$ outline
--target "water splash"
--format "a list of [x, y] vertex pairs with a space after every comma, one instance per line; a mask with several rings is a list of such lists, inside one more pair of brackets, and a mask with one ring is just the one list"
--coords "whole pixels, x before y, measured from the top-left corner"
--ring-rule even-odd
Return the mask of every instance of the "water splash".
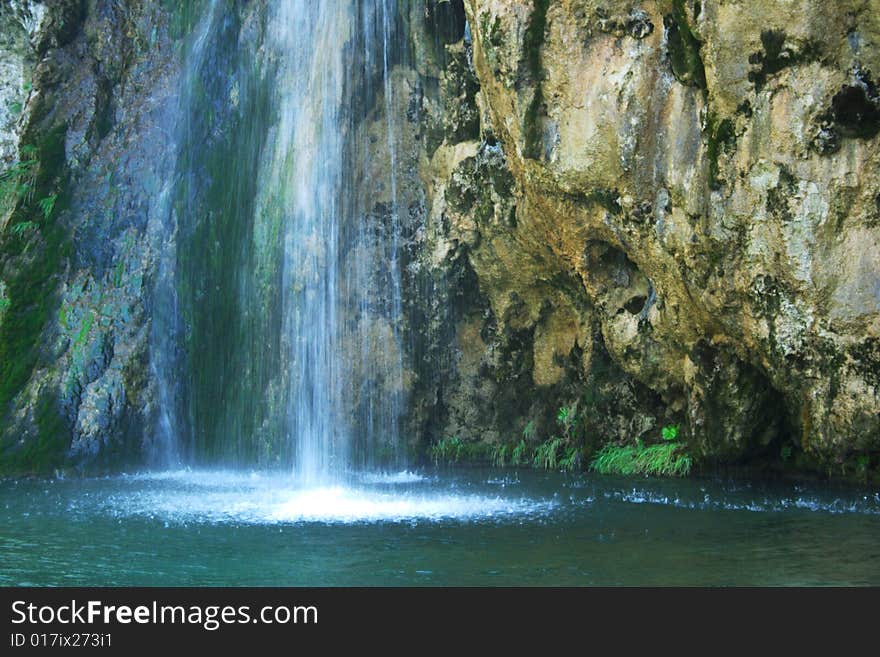
[[664, 492], [635, 488], [629, 490], [615, 490], [602, 492], [602, 497], [606, 500], [639, 505], [665, 506], [683, 509], [707, 511], [741, 511], [755, 513], [780, 513], [794, 511], [803, 511], [836, 515], [847, 514], [880, 515], [880, 508], [877, 504], [877, 500], [864, 495], [861, 499], [850, 497], [833, 497], [823, 498], [806, 495], [756, 494], [745, 492], [727, 491], [721, 494], [705, 492], [700, 498], [694, 495], [670, 494]]
[[361, 481], [368, 484], [382, 484], [391, 485], [410, 484], [430, 481], [430, 478], [421, 474], [406, 470], [398, 472], [386, 472], [366, 473], [361, 475]]
[[234, 523], [238, 524], [359, 523], [422, 521], [433, 522], [448, 520], [466, 522], [545, 514], [556, 506], [552, 501], [505, 497], [431, 488], [427, 490], [409, 487], [389, 491], [384, 486], [388, 484], [421, 484], [426, 478], [407, 472], [369, 478], [358, 486], [325, 485], [312, 487], [300, 486], [286, 474], [255, 472], [178, 470], [135, 475], [122, 479], [131, 483], [131, 488], [123, 493], [114, 494], [99, 503], [106, 512], [119, 517], [140, 516], [173, 523]]

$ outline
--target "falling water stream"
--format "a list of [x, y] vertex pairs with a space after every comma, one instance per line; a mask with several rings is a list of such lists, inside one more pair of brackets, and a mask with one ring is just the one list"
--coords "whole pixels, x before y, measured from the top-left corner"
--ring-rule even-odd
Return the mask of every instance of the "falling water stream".
[[296, 474], [306, 483], [314, 483], [327, 476], [343, 457], [346, 440], [341, 422], [336, 416], [340, 402], [341, 363], [339, 349], [338, 269], [340, 224], [347, 218], [340, 216], [345, 135], [341, 134], [345, 68], [342, 51], [334, 43], [349, 41], [353, 18], [344, 3], [277, 2], [270, 24], [270, 47], [288, 56], [281, 57], [278, 83], [275, 94], [278, 120], [269, 153], [265, 159], [262, 189], [269, 191], [263, 207], [278, 213], [283, 246], [281, 296], [282, 319], [281, 332], [283, 378], [287, 396], [283, 429], [292, 439]]
[[[401, 296], [393, 67], [404, 56], [397, 3], [350, 0], [330, 3], [284, 0], [254, 10], [212, 0], [195, 19], [184, 68], [180, 108], [180, 152], [168, 224], [176, 239], [172, 262], [160, 271], [159, 315], [178, 319], [162, 321], [152, 357], [163, 404], [159, 425], [161, 464], [287, 467], [304, 486], [340, 480], [352, 469], [401, 464], [398, 427], [404, 392], [402, 350], [400, 342]], [[369, 114], [381, 115], [379, 137], [364, 129]]]

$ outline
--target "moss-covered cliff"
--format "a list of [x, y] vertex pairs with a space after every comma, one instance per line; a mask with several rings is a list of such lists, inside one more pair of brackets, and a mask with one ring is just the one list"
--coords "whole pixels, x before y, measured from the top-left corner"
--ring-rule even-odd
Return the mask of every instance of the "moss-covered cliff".
[[[148, 441], [155, 414], [148, 357], [152, 282], [163, 234], [162, 190], [172, 163], [173, 85], [178, 66], [176, 41], [182, 31], [162, 3], [67, 0], [46, 3], [23, 0], [0, 5], [3, 30], [4, 90], [11, 88], [13, 113], [1, 115], [0, 150], [7, 182], [0, 211], [0, 373], [0, 472], [42, 472], [75, 463], [112, 462], [119, 457], [139, 457]], [[18, 176], [24, 162], [27, 174]]]
[[[404, 365], [400, 379], [365, 382], [406, 399], [403, 426], [414, 454], [444, 439], [459, 438], [475, 455], [558, 437], [585, 460], [603, 445], [657, 441], [663, 426], [676, 425], [697, 465], [750, 464], [863, 478], [880, 465], [880, 90], [880, 4], [875, 0], [799, 0], [795, 2], [654, 0], [432, 0], [401, 4], [400, 26], [409, 32], [410, 54], [390, 63], [396, 123], [367, 108], [356, 138], [395, 144], [403, 241], [401, 316], [392, 323], [405, 335], [404, 354], [382, 352], [390, 326], [376, 324], [375, 354]], [[31, 156], [39, 161], [33, 194], [4, 208], [0, 262], [1, 469], [25, 471], [148, 451], [160, 407], [149, 352], [156, 325], [153, 298], [162, 253], [174, 252], [166, 184], [174, 170], [183, 42], [195, 16], [164, 3], [65, 0], [57, 3], [17, 2], [3, 8], [5, 62], [0, 94], [15, 113], [0, 114], [0, 154], [8, 165]], [[209, 140], [236, 139], [218, 109]], [[381, 178], [390, 162], [377, 159], [354, 177]], [[578, 419], [572, 427], [558, 421], [562, 406]], [[46, 214], [39, 200], [55, 196], [55, 206]], [[379, 218], [389, 207], [380, 203], [370, 211]], [[384, 106], [378, 91], [364, 102]], [[262, 2], [246, 10], [259, 16]]]
[[530, 418], [545, 421], [545, 436], [552, 432], [553, 405], [577, 405], [589, 440], [630, 442], [656, 437], [663, 422], [681, 423], [692, 454], [704, 463], [787, 462], [842, 474], [876, 468], [880, 438], [878, 335], [880, 328], [880, 179], [877, 2], [593, 2], [468, 0], [465, 4], [483, 135], [469, 143], [447, 138], [425, 166], [436, 209], [450, 227], [437, 242], [464, 254], [487, 306], [458, 322], [460, 399], [453, 397], [444, 432], [509, 440]]

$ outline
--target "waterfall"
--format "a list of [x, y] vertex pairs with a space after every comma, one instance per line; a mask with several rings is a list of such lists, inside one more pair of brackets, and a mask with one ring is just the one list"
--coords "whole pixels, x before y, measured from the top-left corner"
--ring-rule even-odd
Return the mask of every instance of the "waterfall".
[[338, 295], [338, 275], [341, 178], [343, 139], [340, 120], [345, 69], [339, 42], [347, 41], [351, 18], [335, 3], [302, 2], [275, 3], [271, 26], [271, 46], [281, 57], [275, 99], [278, 116], [274, 137], [264, 164], [267, 168], [263, 186], [271, 198], [264, 202], [269, 213], [280, 212], [282, 245], [281, 334], [283, 373], [286, 391], [285, 430], [291, 436], [297, 473], [310, 483], [329, 471], [339, 457], [340, 444], [344, 439], [336, 417], [340, 386]]
[[[182, 458], [179, 432], [181, 425], [178, 415], [180, 391], [179, 382], [174, 370], [179, 362], [179, 343], [182, 332], [179, 302], [175, 286], [177, 253], [174, 247], [178, 231], [178, 222], [170, 201], [171, 185], [165, 184], [156, 201], [156, 214], [161, 218], [160, 227], [164, 237], [156, 241], [161, 245], [158, 257], [153, 316], [150, 338], [150, 372], [156, 383], [157, 402], [155, 432], [148, 456], [153, 465], [169, 467], [179, 464]], [[188, 117], [193, 105], [194, 76], [204, 61], [210, 34], [215, 23], [219, 0], [212, 0], [194, 30], [182, 74], [182, 93], [178, 100], [177, 116]], [[193, 143], [185, 137], [190, 126], [190, 121], [182, 120], [178, 126], [177, 143]], [[181, 15], [182, 20], [193, 19], [186, 9]], [[184, 158], [183, 154], [179, 152], [177, 157]]]
[[285, 0], [264, 4], [213, 0], [204, 8], [186, 48], [182, 95], [180, 151], [172, 201], [176, 243], [174, 266], [162, 265], [159, 276], [173, 270], [165, 302], [175, 320], [162, 322], [162, 331], [174, 339], [154, 340], [154, 369], [160, 384], [161, 421], [177, 452], [187, 461], [291, 468], [304, 483], [316, 483], [361, 468], [400, 460], [398, 424], [405, 394], [400, 266], [401, 230], [395, 138], [398, 108], [393, 66], [403, 56], [398, 9], [394, 0], [319, 2]]

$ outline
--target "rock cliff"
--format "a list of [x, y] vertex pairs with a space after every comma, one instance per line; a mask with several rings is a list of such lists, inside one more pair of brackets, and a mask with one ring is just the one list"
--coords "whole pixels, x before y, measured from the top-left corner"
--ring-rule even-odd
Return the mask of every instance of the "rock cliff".
[[165, 231], [162, 192], [173, 162], [172, 126], [179, 61], [177, 44], [185, 17], [156, 2], [40, 2], [23, 0], [0, 4], [0, 21], [4, 24], [2, 94], [7, 104], [0, 118], [0, 150], [6, 175], [0, 224], [0, 452], [0, 471], [35, 472], [81, 462], [105, 462], [142, 454], [156, 416], [149, 362], [152, 288]]
[[[395, 123], [404, 240], [402, 317], [405, 399], [404, 427], [413, 452], [450, 435], [486, 446], [549, 438], [563, 405], [579, 417], [575, 439], [585, 458], [602, 444], [652, 440], [667, 424], [679, 424], [691, 454], [703, 465], [748, 463], [862, 476], [880, 464], [880, 2], [876, 0], [643, 0], [433, 0], [400, 5], [411, 48], [390, 74], [403, 120]], [[172, 2], [22, 1], [0, 4], [0, 154], [17, 187], [5, 188], [0, 227], [0, 429], [3, 469], [21, 472], [148, 453], [165, 402], [157, 393], [155, 348], [169, 327], [154, 311], [163, 254], [174, 253], [176, 238], [168, 187], [177, 159], [183, 41], [202, 5], [183, 11]], [[359, 135], [386, 140], [389, 123], [367, 110]], [[235, 37], [247, 48], [249, 20]], [[222, 142], [226, 133], [218, 128], [205, 139]], [[261, 16], [259, 1], [242, 12]]]
[[468, 432], [503, 441], [532, 417], [552, 423], [553, 405], [579, 404], [591, 440], [631, 441], [658, 432], [661, 422], [681, 421], [692, 452], [706, 462], [775, 461], [790, 456], [838, 472], [875, 465], [880, 439], [880, 399], [878, 395], [880, 307], [880, 139], [878, 2], [716, 2], [516, 1], [466, 0], [468, 35], [446, 48], [454, 62], [440, 75], [442, 89], [469, 67], [474, 78], [456, 81], [447, 108], [472, 99], [480, 114], [481, 134], [450, 130], [424, 167], [438, 237], [432, 251], [436, 260], [463, 258], [486, 304], [457, 323], [459, 387], [451, 395], [445, 433]]

